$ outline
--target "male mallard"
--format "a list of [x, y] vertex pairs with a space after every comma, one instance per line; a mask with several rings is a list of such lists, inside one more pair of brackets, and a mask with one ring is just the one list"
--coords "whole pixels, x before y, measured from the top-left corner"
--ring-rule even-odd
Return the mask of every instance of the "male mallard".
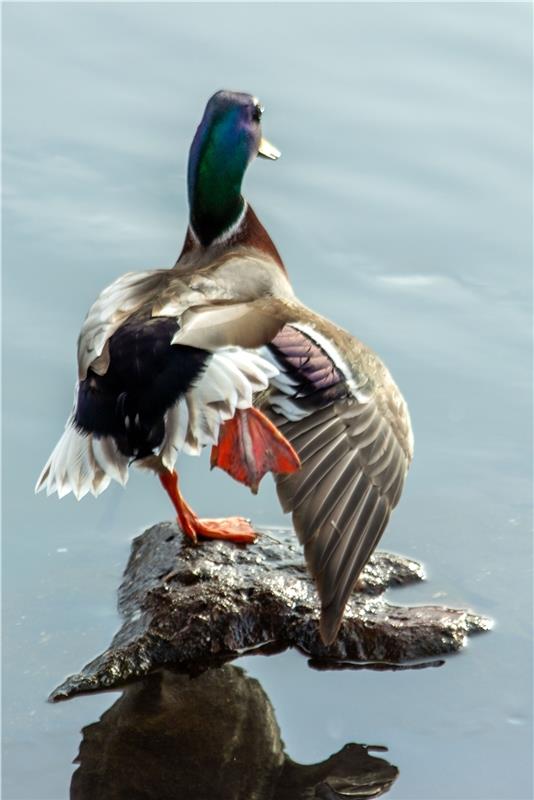
[[276, 247], [240, 191], [245, 170], [257, 154], [274, 160], [281, 154], [261, 136], [262, 106], [249, 94], [219, 91], [209, 101], [191, 147], [188, 166], [189, 225], [181, 255], [173, 268], [125, 274], [104, 290], [89, 311], [78, 340], [78, 378], [74, 407], [63, 434], [35, 486], [62, 496], [72, 491], [78, 499], [87, 493], [100, 494], [113, 479], [125, 485], [131, 463], [154, 470], [174, 503], [183, 532], [196, 542], [197, 536], [252, 542], [256, 534], [245, 519], [200, 520], [180, 494], [174, 466], [178, 452], [198, 455], [204, 445], [213, 445], [212, 462], [255, 490], [265, 471], [273, 471], [283, 509], [290, 512], [321, 599], [321, 636], [327, 644], [334, 640], [348, 598], [366, 561], [375, 547], [400, 496], [412, 453], [412, 436], [407, 406], [389, 373], [376, 355], [351, 335], [297, 302]]

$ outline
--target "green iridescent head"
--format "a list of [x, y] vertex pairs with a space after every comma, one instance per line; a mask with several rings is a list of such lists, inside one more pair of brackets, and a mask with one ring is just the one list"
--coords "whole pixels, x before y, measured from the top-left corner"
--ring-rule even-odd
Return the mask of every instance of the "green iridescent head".
[[241, 194], [242, 181], [248, 164], [258, 154], [274, 160], [281, 154], [262, 137], [260, 122], [263, 110], [257, 99], [249, 94], [226, 91], [219, 91], [210, 98], [190, 149], [188, 168], [188, 189], [191, 227], [202, 245], [207, 246], [224, 234], [239, 220], [244, 208], [244, 200]]

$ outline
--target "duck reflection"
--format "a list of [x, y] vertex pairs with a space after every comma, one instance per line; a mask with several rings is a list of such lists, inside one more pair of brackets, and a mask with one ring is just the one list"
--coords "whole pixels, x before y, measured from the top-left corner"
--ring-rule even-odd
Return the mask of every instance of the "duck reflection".
[[272, 706], [258, 681], [249, 677], [238, 667], [227, 665], [210, 669], [195, 678], [163, 670], [125, 688], [121, 696], [99, 721], [83, 729], [83, 738], [71, 784], [71, 800], [223, 800], [299, 800], [307, 797], [328, 800], [351, 797], [365, 798], [376, 797], [388, 791], [398, 774], [397, 768], [381, 758], [374, 756], [362, 745], [348, 744], [325, 761], [315, 765], [300, 765], [286, 757]]

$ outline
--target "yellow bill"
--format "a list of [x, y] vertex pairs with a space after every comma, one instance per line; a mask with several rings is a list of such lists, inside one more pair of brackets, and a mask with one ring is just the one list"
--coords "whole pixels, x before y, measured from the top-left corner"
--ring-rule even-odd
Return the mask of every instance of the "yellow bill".
[[267, 140], [263, 137], [262, 137], [259, 144], [258, 155], [265, 158], [272, 160], [276, 160], [280, 157], [281, 153], [278, 149]]

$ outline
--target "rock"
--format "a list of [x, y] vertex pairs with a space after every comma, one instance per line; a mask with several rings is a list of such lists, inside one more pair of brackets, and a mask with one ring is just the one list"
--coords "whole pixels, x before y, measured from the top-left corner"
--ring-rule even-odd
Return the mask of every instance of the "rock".
[[217, 541], [205, 541], [196, 546], [187, 541], [174, 523], [162, 523], [150, 528], [132, 542], [132, 551], [119, 592], [119, 612], [124, 621], [109, 649], [59, 686], [49, 698], [58, 701], [78, 693], [115, 687], [167, 665], [196, 670], [215, 661], [220, 663], [259, 648], [282, 649], [295, 646], [321, 666], [344, 666], [349, 662], [401, 662], [438, 656], [460, 650], [469, 634], [490, 629], [490, 621], [469, 611], [433, 606], [400, 607], [387, 603], [382, 593], [389, 587], [424, 580], [420, 564], [396, 555], [376, 551], [361, 576], [360, 585], [349, 601], [337, 640], [329, 648], [322, 643], [318, 630], [319, 607], [316, 592], [303, 564], [300, 548], [293, 533], [283, 529], [262, 532], [255, 545], [244, 547]]
[[79, 766], [72, 776], [70, 800], [174, 800], [179, 797], [197, 800], [296, 800], [313, 797], [328, 800], [351, 797], [375, 797], [387, 791], [398, 776], [397, 768], [384, 759], [371, 754], [371, 750], [383, 751], [387, 748], [348, 744], [322, 763], [303, 766], [292, 761], [285, 753], [272, 705], [258, 682], [248, 676], [238, 667], [225, 665], [192, 678], [166, 670], [160, 670], [126, 688], [120, 697], [98, 722], [85, 727], [77, 761]]

